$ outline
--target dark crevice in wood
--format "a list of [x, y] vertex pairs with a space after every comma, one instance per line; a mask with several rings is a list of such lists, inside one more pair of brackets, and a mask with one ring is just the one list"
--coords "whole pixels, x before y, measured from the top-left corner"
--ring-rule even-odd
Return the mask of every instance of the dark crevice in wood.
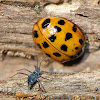
[[[31, 32], [29, 33], [20, 32], [16, 31], [0, 31], [0, 33], [4, 32], [7, 33], [16, 34], [14, 35], [18, 34], [31, 35], [33, 34]], [[3, 34], [0, 34], [1, 37]]]
[[26, 46], [30, 48], [33, 48], [32, 44], [31, 46], [30, 43], [26, 43], [15, 41], [17, 42], [12, 41], [14, 42], [8, 41], [7, 42], [5, 41], [6, 42], [0, 41], [0, 43], [7, 44], [5, 45], [9, 44], [20, 45], [20, 44], [24, 46]]
[[81, 14], [74, 14], [82, 17], [87, 17], [88, 19], [88, 16]]
[[[22, 33], [20, 32], [19, 34], [31, 35], [33, 34], [31, 33]], [[15, 34], [16, 34], [16, 33], [15, 32]]]
[[[9, 98], [9, 96], [13, 96], [13, 98], [17, 98], [15, 97], [15, 93], [8, 92], [4, 92], [0, 91], [0, 94], [4, 95]], [[8, 88], [9, 88], [9, 87], [8, 86]]]
[[[2, 52], [2, 57], [1, 55], [2, 59], [3, 60], [4, 60], [6, 56], [18, 57], [22, 57], [23, 59], [23, 57], [27, 59], [30, 59], [35, 60], [35, 55], [27, 54], [27, 53], [20, 50], [14, 50], [9, 49], [5, 50], [2, 50], [1, 54]], [[1, 50], [0, 49], [0, 51], [1, 51]], [[9, 55], [9, 53], [10, 53], [10, 54]], [[22, 56], [23, 55], [25, 56]]]
[[1, 1], [0, 3], [2, 4], [14, 6], [25, 7], [29, 7], [34, 8], [33, 4], [26, 2], [14, 1], [15, 2], [11, 1]]
[[100, 0], [98, 2], [98, 4], [100, 4]]
[[44, 4], [44, 7], [48, 5], [53, 4], [59, 5], [64, 3], [64, 0], [60, 0], [56, 3], [50, 2]]

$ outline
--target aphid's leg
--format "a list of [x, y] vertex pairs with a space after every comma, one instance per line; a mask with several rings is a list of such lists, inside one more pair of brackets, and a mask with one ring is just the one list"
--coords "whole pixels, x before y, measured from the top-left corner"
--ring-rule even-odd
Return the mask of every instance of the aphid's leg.
[[40, 74], [39, 72], [40, 75], [47, 73], [48, 73], [48, 72], [40, 70]]
[[42, 78], [47, 80], [51, 80], [42, 76], [39, 76]]
[[48, 72], [44, 71], [41, 71], [39, 74], [39, 78], [40, 77], [44, 79], [51, 80], [42, 76], [41, 75]]
[[10, 77], [11, 78], [17, 75], [17, 74], [21, 74], [29, 76], [28, 74], [20, 72], [17, 73]]
[[41, 90], [41, 87], [39, 83], [38, 84], [39, 86], [39, 90]]
[[33, 73], [25, 68], [24, 68], [22, 69], [16, 70], [18, 71], [25, 70], [31, 73]]
[[36, 70], [36, 66], [34, 64], [34, 66]]
[[[41, 83], [39, 79], [38, 80], [39, 89], [46, 93], [46, 91], [42, 84]], [[41, 87], [42, 87], [42, 88], [41, 89]]]

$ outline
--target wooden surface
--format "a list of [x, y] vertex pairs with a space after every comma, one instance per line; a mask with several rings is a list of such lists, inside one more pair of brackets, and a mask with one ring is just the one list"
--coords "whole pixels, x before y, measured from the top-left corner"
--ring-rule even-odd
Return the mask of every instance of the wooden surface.
[[[7, 96], [10, 99], [15, 98], [17, 97], [14, 97], [18, 91], [19, 88], [21, 92], [25, 94], [21, 94], [21, 97], [27, 96], [35, 94], [36, 99], [38, 95], [45, 98], [45, 96], [49, 98], [64, 98], [64, 97], [68, 98], [73, 97], [80, 98], [80, 96], [84, 97], [91, 96], [95, 98], [100, 95], [100, 41], [100, 0], [66, 0], [59, 2], [59, 0], [38, 0], [38, 4], [36, 2], [37, 0], [0, 0], [0, 58], [0, 90], [1, 94], [0, 93], [1, 98], [5, 98], [5, 100]], [[34, 71], [34, 69], [33, 65], [36, 65], [37, 62], [35, 58], [36, 58], [35, 46], [32, 37], [32, 29], [34, 24], [38, 19], [43, 17], [47, 17], [48, 16], [52, 16], [63, 17], [73, 22], [79, 26], [82, 30], [85, 35], [86, 33], [87, 40], [87, 44], [84, 56], [80, 59], [80, 58], [77, 60], [71, 63], [61, 64], [52, 60], [47, 58], [41, 65], [41, 69], [45, 71], [49, 71], [50, 67], [51, 68], [55, 69], [53, 71], [58, 73], [56, 74], [52, 73], [53, 74], [47, 73], [43, 74], [43, 76], [48, 78], [52, 80], [52, 81], [45, 80], [40, 78], [43, 84], [47, 91], [47, 93], [42, 93], [43, 95], [38, 91], [37, 90], [38, 86], [36, 84], [35, 88], [31, 91], [27, 90], [27, 85], [26, 78], [21, 80], [15, 77], [14, 80], [8, 79], [11, 76], [19, 69], [24, 68]], [[17, 86], [16, 91], [14, 91], [8, 90], [11, 92], [6, 91], [7, 87], [10, 87], [10, 89], [14, 87], [13, 85]], [[43, 59], [42, 54], [43, 53], [38, 50], [37, 49], [40, 59], [39, 61]], [[19, 85], [21, 81], [21, 84], [25, 84], [25, 86], [21, 87]], [[37, 5], [41, 7], [38, 9], [36, 8]], [[5, 79], [5, 82], [3, 83], [2, 79]], [[4, 84], [6, 89], [2, 90], [5, 88], [1, 86], [4, 86]], [[59, 73], [57, 72], [65, 72], [63, 73]], [[17, 98], [19, 95], [18, 93]]]
[[18, 97], [30, 97], [30, 95], [34, 98], [35, 95], [43, 95], [48, 97], [46, 98], [56, 98], [54, 99], [59, 98], [59, 99], [62, 98], [68, 98], [68, 96], [73, 96], [71, 97], [77, 96], [86, 97], [90, 96], [90, 97], [94, 96], [95, 98], [99, 98], [98, 100], [100, 99], [100, 70], [96, 70], [98, 71], [85, 72], [75, 73], [53, 73], [47, 72], [49, 73], [45, 72], [46, 73], [42, 74], [42, 78], [43, 77], [48, 79], [38, 78], [40, 79], [42, 84], [47, 92], [48, 93], [45, 93], [41, 91], [39, 91], [39, 88], [37, 83], [34, 88], [30, 91], [29, 89], [28, 91], [27, 78], [19, 78], [14, 77], [11, 79], [6, 79], [8, 80], [1, 83], [0, 84], [0, 91], [2, 91], [1, 93], [16, 95]]

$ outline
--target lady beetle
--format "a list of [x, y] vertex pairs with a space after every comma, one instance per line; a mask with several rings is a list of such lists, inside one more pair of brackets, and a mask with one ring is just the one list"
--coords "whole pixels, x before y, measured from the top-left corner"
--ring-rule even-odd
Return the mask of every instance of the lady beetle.
[[73, 58], [77, 58], [78, 57], [82, 54], [83, 50], [82, 48], [84, 47], [85, 42], [85, 38], [83, 34], [77, 26], [71, 22], [63, 18], [59, 17], [44, 17], [46, 18], [42, 18], [37, 21], [34, 25], [32, 34], [33, 38], [33, 39], [39, 48], [48, 56], [57, 61], [62, 62], [72, 60]]

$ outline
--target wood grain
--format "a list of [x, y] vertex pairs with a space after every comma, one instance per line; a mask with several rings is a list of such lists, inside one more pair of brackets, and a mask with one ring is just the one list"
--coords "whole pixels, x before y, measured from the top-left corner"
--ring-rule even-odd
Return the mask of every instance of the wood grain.
[[[59, 2], [59, 0], [54, 1], [52, 0], [38, 0], [38, 4], [36, 0], [0, 0], [0, 58], [0, 93], [1, 98], [7, 99], [6, 98], [6, 96], [11, 99], [13, 98], [20, 97], [24, 98], [25, 96], [30, 98], [30, 96], [34, 99], [44, 98], [46, 97], [47, 99], [51, 98], [55, 99], [74, 98], [73, 100], [76, 100], [80, 98], [89, 98], [95, 100], [99, 100], [100, 98], [100, 72], [99, 67], [100, 69], [100, 0], [61, 0], [61, 2]], [[51, 80], [47, 80], [40, 78], [40, 79], [47, 92], [46, 94], [39, 91], [38, 90], [38, 85], [36, 85], [32, 91], [29, 91], [27, 87], [27, 78], [16, 78], [3, 81], [3, 79], [5, 79], [14, 74], [17, 70], [21, 68], [25, 68], [29, 69], [33, 71], [33, 65], [37, 63], [37, 62], [35, 58], [36, 54], [35, 49], [35, 45], [32, 38], [32, 29], [35, 22], [39, 19], [43, 17], [49, 17], [47, 16], [52, 16], [63, 17], [73, 22], [78, 25], [86, 36], [87, 37], [85, 54], [81, 60], [79, 59], [69, 66], [68, 64], [61, 64], [57, 62], [51, 60], [47, 60], [42, 64], [41, 69], [44, 70], [49, 71], [49, 68], [53, 68], [55, 69], [57, 73], [44, 73], [43, 76], [50, 79]], [[41, 59], [42, 52], [41, 51], [37, 49], [38, 54]], [[55, 7], [56, 5], [57, 12], [55, 9], [51, 10], [50, 11], [49, 7]], [[64, 73], [58, 73], [60, 69], [64, 69], [63, 70]], [[75, 4], [79, 4], [78, 7], [74, 8], [73, 5], [77, 5]], [[37, 9], [35, 5], [41, 6]], [[60, 8], [60, 7], [63, 7], [62, 12]], [[69, 12], [64, 9], [68, 8]], [[50, 64], [49, 61], [53, 61]], [[80, 60], [80, 62], [77, 61]], [[46, 9], [48, 8], [49, 10]]]
[[99, 98], [99, 99], [95, 99], [98, 100], [100, 99], [100, 74], [100, 70], [96, 70], [96, 71], [87, 72], [73, 73], [59, 73], [43, 72], [45, 73], [41, 76], [48, 79], [38, 78], [40, 79], [42, 84], [45, 88], [47, 92], [48, 93], [41, 92], [43, 91], [38, 90], [39, 88], [37, 83], [32, 90], [28, 90], [27, 79], [28, 78], [21, 78], [20, 75], [18, 79], [18, 77], [14, 77], [10, 79], [0, 82], [0, 89], [1, 93], [9, 94], [13, 94], [13, 95], [21, 98], [26, 97], [35, 97], [36, 99], [36, 95], [43, 95], [48, 97], [46, 98], [55, 98], [53, 99], [67, 98], [72, 96], [73, 97], [81, 96], [81, 98], [90, 96], [91, 97]]

